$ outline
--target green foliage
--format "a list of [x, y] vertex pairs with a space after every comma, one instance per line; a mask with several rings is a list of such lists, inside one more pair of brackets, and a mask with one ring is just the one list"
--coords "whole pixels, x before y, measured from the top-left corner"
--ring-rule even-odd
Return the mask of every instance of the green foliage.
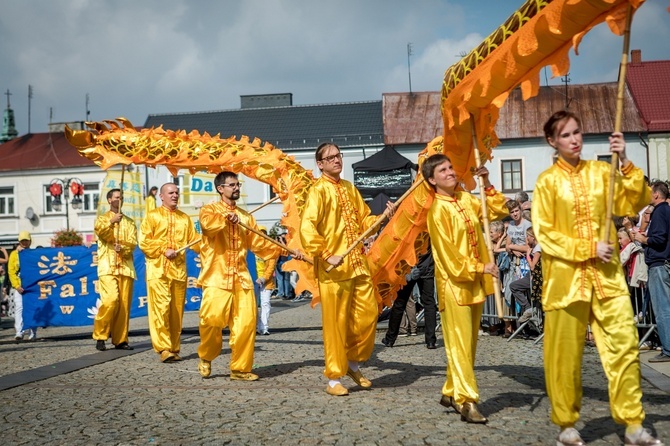
[[79, 246], [83, 244], [83, 239], [82, 235], [73, 229], [61, 229], [55, 233], [53, 238], [51, 239], [51, 243], [53, 247]]

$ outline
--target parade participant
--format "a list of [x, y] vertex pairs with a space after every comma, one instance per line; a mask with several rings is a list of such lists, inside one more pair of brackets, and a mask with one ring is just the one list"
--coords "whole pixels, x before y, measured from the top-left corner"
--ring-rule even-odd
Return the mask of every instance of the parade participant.
[[[29, 231], [21, 231], [18, 238], [19, 244], [15, 250], [10, 253], [8, 264], [8, 275], [13, 291], [13, 298], [15, 306], [14, 323], [16, 332], [15, 336], [15, 340], [22, 340], [25, 335], [23, 321], [23, 294], [25, 290], [22, 286], [20, 275], [20, 267], [19, 254], [22, 250], [30, 248], [32, 241]], [[29, 333], [29, 340], [36, 340], [37, 336], [37, 327], [28, 327], [26, 331]]]
[[157, 186], [152, 186], [154, 187], [151, 187], [147, 196], [146, 199], [145, 205], [146, 211], [145, 215], [146, 215], [153, 210], [156, 209], [157, 204], [156, 201], [156, 197], [158, 190]]
[[[378, 310], [367, 260], [363, 253], [362, 245], [346, 256], [342, 255], [352, 243], [360, 237], [376, 220], [357, 189], [349, 182], [341, 178], [343, 166], [341, 153], [337, 145], [325, 142], [318, 147], [315, 154], [316, 164], [323, 175], [310, 187], [300, 226], [301, 241], [307, 255], [314, 257], [322, 309], [322, 318], [325, 361], [325, 375], [329, 380], [326, 390], [329, 395], [340, 396], [347, 395], [348, 391], [340, 382], [345, 373], [366, 390], [372, 386], [372, 382], [365, 378], [359, 368], [359, 363], [368, 359], [373, 351]], [[394, 205], [389, 202], [384, 213], [389, 219], [394, 211]], [[331, 265], [336, 267], [329, 272], [325, 271]]]
[[201, 257], [202, 267], [197, 284], [203, 288], [199, 329], [201, 341], [198, 350], [200, 360], [198, 368], [201, 375], [207, 378], [211, 373], [211, 363], [222, 351], [222, 331], [227, 325], [230, 329], [229, 345], [231, 349], [230, 380], [256, 381], [259, 376], [250, 372], [253, 365], [257, 315], [254, 287], [246, 262], [247, 250], [251, 249], [258, 256], [269, 259], [278, 257], [282, 248], [254, 232], [239, 226], [240, 222], [258, 231], [255, 219], [247, 212], [237, 207], [236, 202], [240, 197], [240, 183], [235, 172], [223, 171], [214, 178], [214, 185], [221, 198], [218, 202], [206, 205], [200, 210], [199, 218], [202, 229]]
[[[267, 261], [260, 257], [256, 257], [256, 264], [257, 273], [256, 286], [258, 293], [258, 306], [260, 309], [257, 315], [257, 324], [256, 333], [266, 336], [270, 335], [269, 328], [269, 318], [271, 310], [271, 299], [273, 291], [275, 287], [275, 282], [274, 278], [275, 272], [276, 258], [272, 258]], [[267, 228], [260, 226], [260, 231], [267, 235]]]
[[107, 194], [107, 200], [110, 206], [110, 210], [96, 219], [94, 226], [95, 233], [98, 238], [98, 262], [99, 292], [102, 303], [94, 319], [94, 328], [92, 337], [96, 340], [96, 349], [102, 351], [106, 350], [105, 341], [111, 336], [112, 342], [116, 349], [133, 350], [128, 341], [129, 318], [133, 291], [133, 286], [136, 276], [133, 259], [134, 250], [137, 245], [137, 229], [134, 221], [121, 213], [121, 189], [111, 189]]
[[[439, 309], [448, 365], [440, 403], [446, 407], [452, 407], [461, 414], [461, 420], [471, 423], [485, 423], [489, 420], [478, 410], [479, 395], [474, 370], [474, 365], [480, 321], [486, 296], [493, 293], [492, 277], [498, 277], [498, 269], [493, 259], [489, 257], [481, 225], [483, 218], [481, 200], [458, 188], [458, 181], [449, 158], [441, 153], [429, 157], [422, 166], [422, 175], [436, 192], [435, 199], [428, 213], [427, 222], [435, 263], [435, 272]], [[488, 179], [488, 169], [481, 167], [474, 173], [483, 179], [490, 219], [499, 219], [507, 214], [504, 195], [493, 188]]]
[[[588, 325], [590, 325], [608, 382], [611, 412], [615, 421], [626, 426], [625, 441], [627, 445], [661, 445], [642, 425], [645, 416], [641, 402], [640, 371], [638, 341], [629, 292], [619, 258], [618, 248], [604, 241], [606, 205], [610, 179], [610, 164], [598, 161], [585, 161], [581, 159], [583, 141], [579, 117], [568, 111], [559, 111], [551, 116], [544, 126], [546, 141], [558, 152], [557, 162], [538, 177], [533, 197], [532, 218], [536, 236], [543, 252], [543, 278], [542, 303], [545, 314], [544, 363], [547, 391], [552, 407], [551, 420], [560, 427], [557, 445], [585, 445], [574, 425], [578, 421], [582, 395], [581, 374], [583, 350]], [[644, 181], [643, 172], [627, 159], [622, 133], [613, 133], [609, 138], [610, 152], [618, 154], [622, 171], [616, 176], [613, 215], [635, 215], [649, 200], [650, 192]], [[609, 239], [616, 240], [613, 223]]]
[[[189, 216], [177, 209], [179, 198], [179, 189], [174, 183], [166, 183], [160, 189], [161, 206], [147, 214], [140, 227], [140, 248], [146, 256], [146, 270], [148, 301], [148, 314], [150, 334], [154, 350], [159, 353], [161, 362], [167, 363], [181, 360], [180, 353], [180, 339], [186, 291], [186, 252], [177, 250], [200, 238]], [[199, 252], [199, 247], [195, 245], [193, 249]]]

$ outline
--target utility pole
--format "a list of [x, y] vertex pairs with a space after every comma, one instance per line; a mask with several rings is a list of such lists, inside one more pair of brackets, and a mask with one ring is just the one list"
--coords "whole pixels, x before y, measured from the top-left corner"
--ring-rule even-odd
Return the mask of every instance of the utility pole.
[[409, 88], [410, 95], [412, 94], [411, 75], [410, 57], [412, 54], [412, 45], [411, 43], [407, 43], [407, 52], [408, 68]]
[[31, 134], [31, 100], [33, 96], [33, 92], [32, 87], [29, 83], [28, 90], [28, 134]]

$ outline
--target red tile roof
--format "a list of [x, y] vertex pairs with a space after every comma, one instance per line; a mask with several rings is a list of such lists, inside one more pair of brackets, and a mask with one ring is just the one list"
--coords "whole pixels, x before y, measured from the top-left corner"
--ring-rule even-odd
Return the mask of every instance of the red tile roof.
[[66, 139], [63, 132], [56, 133], [40, 133], [23, 135], [0, 145], [0, 171], [13, 171], [70, 167], [83, 167], [95, 165], [92, 161], [79, 155], [77, 151]]
[[670, 60], [637, 62], [635, 60], [628, 65], [626, 80], [635, 102], [639, 110], [646, 128], [650, 132], [661, 132], [670, 131]]

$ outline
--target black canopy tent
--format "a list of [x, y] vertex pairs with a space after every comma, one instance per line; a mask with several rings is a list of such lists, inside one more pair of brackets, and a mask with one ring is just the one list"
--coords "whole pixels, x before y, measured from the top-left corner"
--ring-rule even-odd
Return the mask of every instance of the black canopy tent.
[[[395, 201], [412, 185], [418, 166], [403, 156], [390, 146], [385, 146], [382, 150], [367, 158], [352, 165], [354, 172], [354, 183], [367, 203], [372, 206], [371, 200], [382, 193], [386, 196], [379, 199]], [[385, 206], [385, 202], [381, 205]]]

